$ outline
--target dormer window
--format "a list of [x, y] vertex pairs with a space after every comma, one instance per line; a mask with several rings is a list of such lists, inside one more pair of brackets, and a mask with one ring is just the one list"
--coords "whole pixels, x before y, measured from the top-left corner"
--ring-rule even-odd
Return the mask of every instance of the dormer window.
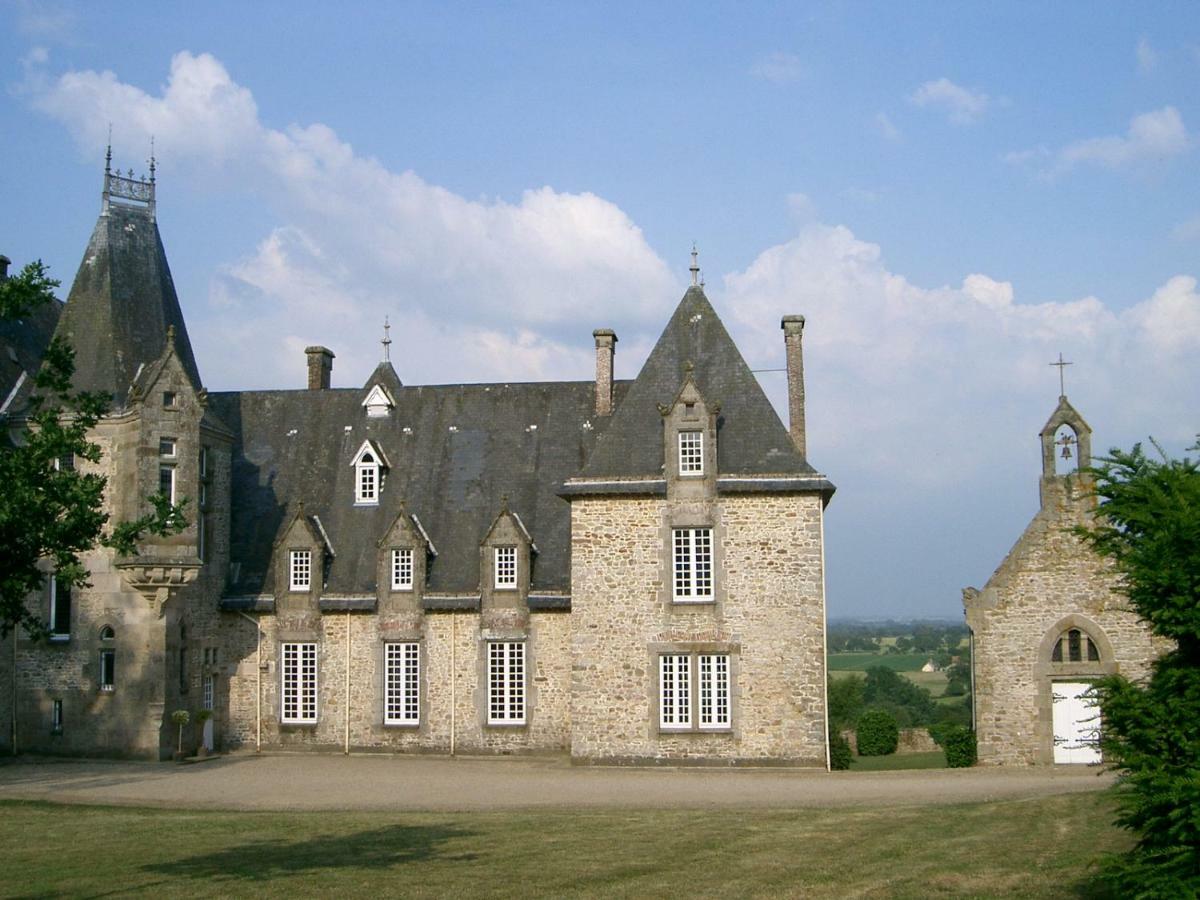
[[679, 470], [681, 476], [694, 476], [703, 475], [704, 471], [703, 446], [703, 431], [680, 431], [678, 435], [679, 457]]
[[354, 469], [354, 503], [362, 505], [377, 505], [382, 486], [383, 472], [387, 462], [378, 447], [368, 440], [363, 443], [352, 462]]
[[395, 404], [389, 392], [380, 384], [376, 384], [367, 395], [362, 404], [366, 409], [368, 418], [380, 418], [388, 415]]
[[163, 407], [167, 409], [174, 409], [178, 407], [178, 397], [175, 391], [164, 391], [162, 397]]
[[494, 548], [495, 576], [494, 584], [496, 589], [515, 589], [517, 585], [517, 548], [513, 546], [503, 546]]
[[289, 590], [294, 591], [308, 591], [311, 585], [312, 550], [291, 550], [289, 560]]
[[391, 590], [411, 591], [413, 587], [414, 569], [413, 550], [409, 548], [396, 548], [391, 551]]

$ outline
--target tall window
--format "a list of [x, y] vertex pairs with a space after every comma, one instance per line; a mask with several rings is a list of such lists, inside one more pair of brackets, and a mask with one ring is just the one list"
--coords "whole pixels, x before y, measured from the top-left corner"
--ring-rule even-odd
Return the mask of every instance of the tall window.
[[285, 723], [315, 723], [317, 719], [317, 643], [283, 643], [282, 649], [281, 721]]
[[713, 600], [712, 528], [684, 528], [673, 530], [673, 597], [678, 602], [705, 602]]
[[509, 589], [517, 587], [517, 547], [496, 547], [494, 551], [495, 569], [495, 589]]
[[488, 723], [500, 725], [525, 724], [525, 646], [523, 642], [488, 642]]
[[700, 654], [674, 653], [660, 655], [659, 660], [659, 727], [665, 730], [728, 730], [731, 726], [730, 662], [728, 654]]
[[312, 550], [291, 550], [290, 554], [289, 573], [289, 590], [294, 591], [304, 591], [309, 589], [311, 585], [311, 566]]
[[52, 733], [57, 734], [61, 734], [63, 730], [63, 701], [55, 698], [52, 702]]
[[409, 548], [400, 548], [391, 550], [391, 590], [413, 590], [413, 551]]
[[115, 642], [115, 633], [111, 626], [102, 626], [99, 634], [101, 645], [99, 657], [99, 687], [101, 691], [110, 692], [115, 690], [115, 647], [111, 645]]
[[159, 472], [159, 492], [168, 498], [173, 505], [176, 501], [176, 471], [174, 461], [177, 456], [177, 444], [174, 438], [160, 437], [159, 456], [164, 461], [173, 461], [160, 463]]
[[681, 475], [702, 475], [704, 470], [703, 457], [703, 433], [699, 431], [682, 431], [678, 433], [679, 445], [679, 470]]
[[359, 503], [378, 504], [379, 465], [372, 453], [364, 452], [356, 465], [356, 490], [355, 501]]
[[385, 646], [385, 724], [402, 725], [419, 725], [420, 648], [418, 642], [387, 642]]
[[71, 588], [69, 583], [59, 583], [56, 576], [51, 576], [49, 582], [49, 612], [48, 621], [51, 641], [64, 641], [69, 639], [71, 627], [71, 609], [72, 603]]

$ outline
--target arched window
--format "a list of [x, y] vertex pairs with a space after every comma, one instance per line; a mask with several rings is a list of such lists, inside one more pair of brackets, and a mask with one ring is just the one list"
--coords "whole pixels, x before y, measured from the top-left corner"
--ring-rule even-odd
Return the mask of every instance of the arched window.
[[383, 479], [383, 472], [388, 463], [380, 448], [368, 440], [361, 446], [351, 462], [354, 467], [354, 503], [361, 505], [378, 505]]
[[1064, 424], [1055, 433], [1055, 475], [1065, 475], [1077, 471], [1079, 464], [1079, 441], [1075, 430], [1070, 425]]
[[115, 640], [115, 631], [111, 626], [105, 625], [100, 630], [99, 635], [99, 639], [103, 642], [111, 641]]
[[1061, 663], [1099, 662], [1101, 658], [1097, 645], [1087, 633], [1078, 628], [1071, 628], [1061, 634], [1054, 644], [1051, 656], [1051, 662]]

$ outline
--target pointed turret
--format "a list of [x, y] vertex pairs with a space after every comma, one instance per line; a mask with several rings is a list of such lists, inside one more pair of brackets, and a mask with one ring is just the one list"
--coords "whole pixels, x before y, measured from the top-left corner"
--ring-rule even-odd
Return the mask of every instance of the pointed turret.
[[120, 407], [140, 368], [158, 359], [166, 346], [168, 329], [174, 325], [176, 353], [193, 387], [200, 390], [201, 381], [156, 222], [154, 177], [141, 179], [112, 172], [106, 164], [102, 210], [77, 273], [56, 331], [76, 350], [73, 384], [76, 389], [105, 393]]

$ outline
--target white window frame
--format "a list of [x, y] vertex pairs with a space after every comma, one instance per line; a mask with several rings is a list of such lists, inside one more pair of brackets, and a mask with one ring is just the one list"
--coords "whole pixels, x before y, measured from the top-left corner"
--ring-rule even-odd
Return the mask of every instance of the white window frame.
[[98, 676], [99, 690], [103, 692], [115, 692], [115, 648], [106, 647], [99, 650], [99, 671]]
[[52, 699], [52, 716], [51, 729], [53, 734], [61, 734], [63, 730], [63, 700], [59, 698]]
[[659, 726], [660, 731], [729, 731], [732, 727], [732, 659], [729, 653], [666, 652], [659, 655], [659, 684], [658, 688]]
[[492, 725], [526, 725], [526, 654], [524, 641], [488, 641], [487, 646], [488, 688], [487, 724]]
[[[59, 609], [59, 592], [56, 574], [49, 577], [49, 593], [48, 624], [50, 632], [49, 639], [56, 642], [64, 642], [70, 640], [71, 634], [71, 602], [67, 603], [65, 630], [58, 630], [60, 614]], [[67, 589], [67, 596], [71, 597], [70, 585]]]
[[164, 458], [176, 459], [178, 454], [178, 444], [176, 439], [171, 437], [160, 437], [159, 455]]
[[672, 562], [672, 597], [676, 603], [702, 603], [713, 602], [715, 581], [714, 568], [714, 537], [712, 527], [672, 528], [671, 558]]
[[703, 431], [695, 430], [678, 431], [678, 453], [679, 473], [681, 477], [694, 477], [703, 476], [704, 472]]
[[294, 592], [307, 591], [311, 589], [312, 558], [312, 551], [307, 549], [294, 549], [289, 552], [289, 590]]
[[[165, 493], [171, 505], [176, 503], [176, 490], [177, 480], [176, 467], [172, 464], [160, 464], [159, 469], [159, 493]], [[163, 488], [164, 474], [168, 475], [168, 488], [164, 492]]]
[[416, 726], [420, 724], [420, 681], [421, 675], [420, 642], [386, 642], [384, 660], [385, 682], [384, 707], [384, 725]]
[[391, 580], [391, 590], [402, 591], [412, 591], [414, 586], [414, 556], [412, 548], [394, 548], [391, 552], [390, 562]]
[[286, 642], [281, 644], [280, 687], [280, 721], [284, 724], [315, 724], [318, 720], [318, 648], [316, 642]]
[[494, 550], [494, 588], [500, 590], [512, 590], [518, 588], [518, 559], [516, 546], [496, 546]]
[[355, 465], [355, 500], [356, 504], [375, 505], [379, 504], [380, 472], [380, 465], [373, 453], [367, 452]]

